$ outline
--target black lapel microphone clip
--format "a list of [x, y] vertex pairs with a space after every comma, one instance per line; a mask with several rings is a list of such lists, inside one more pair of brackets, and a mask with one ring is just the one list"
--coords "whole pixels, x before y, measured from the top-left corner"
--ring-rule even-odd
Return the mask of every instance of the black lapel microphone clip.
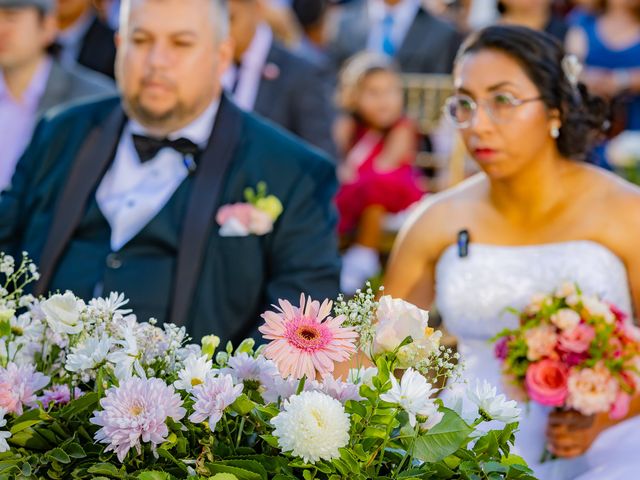
[[470, 237], [468, 230], [464, 229], [459, 231], [457, 237], [458, 256], [461, 258], [467, 257], [469, 253], [469, 249]]

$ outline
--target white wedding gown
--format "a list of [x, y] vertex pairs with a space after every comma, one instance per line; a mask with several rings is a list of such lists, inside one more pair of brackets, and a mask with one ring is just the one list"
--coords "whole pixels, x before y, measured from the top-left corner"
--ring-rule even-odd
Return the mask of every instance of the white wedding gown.
[[[626, 270], [620, 258], [601, 244], [590, 241], [572, 241], [568, 242], [525, 246], [499, 246], [471, 243], [468, 256], [461, 258], [455, 245], [450, 246], [441, 256], [436, 267], [436, 303], [446, 327], [458, 339], [458, 350], [467, 366], [463, 377], [473, 386], [476, 379], [486, 379], [501, 390], [500, 366], [493, 352], [493, 346], [488, 340], [503, 329], [516, 327], [518, 323], [516, 316], [505, 311], [507, 307], [523, 308], [536, 293], [549, 293], [566, 281], [577, 282], [584, 293], [597, 294], [629, 314], [632, 310]], [[540, 480], [617, 480], [639, 478], [640, 464], [640, 416], [625, 421], [605, 431], [599, 436], [586, 454], [575, 459], [550, 461], [539, 464], [545, 442], [545, 432], [548, 409], [533, 403], [522, 405], [520, 428], [516, 435], [515, 453], [525, 458]]]

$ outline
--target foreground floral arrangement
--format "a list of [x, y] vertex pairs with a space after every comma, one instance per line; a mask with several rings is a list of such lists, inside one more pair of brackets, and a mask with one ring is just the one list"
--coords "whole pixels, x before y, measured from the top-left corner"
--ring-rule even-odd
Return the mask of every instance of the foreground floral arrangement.
[[[510, 454], [519, 411], [487, 384], [475, 386], [466, 400], [477, 404], [477, 418], [466, 419], [434, 398], [447, 380], [454, 381], [458, 375], [457, 356], [439, 344], [440, 333], [428, 327], [428, 314], [405, 302], [383, 296], [378, 303], [372, 291], [360, 292], [353, 300], [321, 303], [302, 296], [299, 307], [284, 301], [263, 316], [261, 331], [270, 344], [255, 349], [251, 339], [217, 352], [219, 340], [215, 336], [203, 337], [201, 345], [189, 344], [184, 329], [171, 325], [157, 326], [154, 321], [140, 322], [125, 307], [127, 302], [121, 294], [85, 302], [68, 292], [38, 299], [22, 294], [24, 286], [38, 275], [26, 256], [18, 267], [10, 256], [0, 255], [0, 276], [7, 277], [0, 294], [0, 479], [28, 478], [77, 479], [134, 479], [213, 478], [219, 480], [421, 478], [490, 478], [533, 479], [521, 458]], [[347, 378], [335, 379], [336, 363], [369, 356], [376, 365], [351, 369]], [[476, 427], [491, 419], [506, 423], [501, 430], [481, 432]]]
[[543, 405], [574, 410], [586, 416], [607, 412], [612, 419], [621, 419], [627, 415], [632, 397], [637, 391], [640, 384], [640, 330], [632, 324], [623, 312], [593, 296], [584, 295], [576, 285], [567, 283], [549, 295], [539, 295], [521, 312], [517, 312], [521, 321], [521, 327], [515, 330], [505, 330], [498, 335], [495, 351], [497, 357], [503, 361], [503, 368], [508, 381], [514, 384], [528, 398]]

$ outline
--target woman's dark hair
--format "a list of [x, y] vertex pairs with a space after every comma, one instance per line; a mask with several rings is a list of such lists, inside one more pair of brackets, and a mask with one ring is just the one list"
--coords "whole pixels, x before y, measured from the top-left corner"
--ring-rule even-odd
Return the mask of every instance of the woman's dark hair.
[[491, 26], [470, 35], [460, 48], [456, 60], [457, 64], [465, 55], [484, 50], [497, 50], [511, 57], [519, 63], [530, 80], [537, 86], [541, 97], [548, 109], [557, 109], [560, 114], [561, 127], [559, 136], [556, 141], [559, 152], [565, 157], [581, 159], [588, 153], [596, 140], [600, 138], [608, 126], [608, 107], [604, 100], [589, 93], [584, 84], [578, 83], [574, 88], [563, 68], [563, 60], [566, 54], [561, 44], [553, 37], [545, 33], [519, 26]]

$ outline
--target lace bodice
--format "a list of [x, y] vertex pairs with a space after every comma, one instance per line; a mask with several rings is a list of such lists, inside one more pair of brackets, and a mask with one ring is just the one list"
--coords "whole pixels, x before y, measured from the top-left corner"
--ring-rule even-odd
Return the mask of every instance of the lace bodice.
[[566, 281], [577, 282], [585, 293], [595, 294], [614, 304], [627, 313], [632, 311], [626, 269], [620, 258], [603, 245], [592, 241], [571, 241], [567, 242], [522, 246], [499, 246], [483, 244], [470, 244], [468, 257], [460, 258], [455, 245], [448, 247], [439, 260], [436, 269], [436, 303], [448, 330], [459, 338], [478, 339], [488, 339], [504, 328], [517, 326], [517, 319], [504, 311], [509, 307], [520, 309], [526, 305], [535, 293], [548, 293]]

